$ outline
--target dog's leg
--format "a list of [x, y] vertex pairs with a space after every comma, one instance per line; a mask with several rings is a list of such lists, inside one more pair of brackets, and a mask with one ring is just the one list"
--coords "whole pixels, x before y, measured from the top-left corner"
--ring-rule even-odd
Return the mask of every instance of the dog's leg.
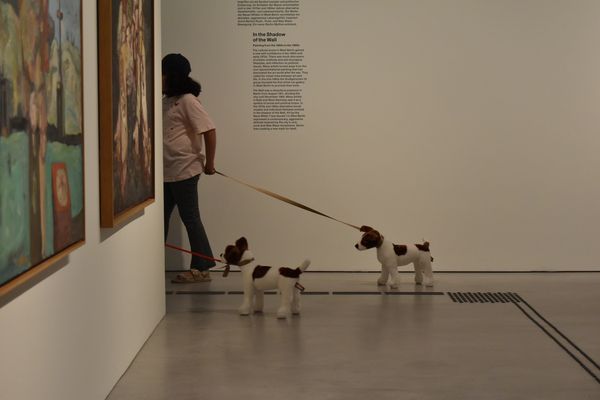
[[255, 290], [254, 300], [254, 313], [261, 313], [263, 312], [264, 298], [264, 291], [260, 290]]
[[415, 279], [415, 283], [419, 285], [423, 283], [423, 265], [418, 261], [416, 261], [412, 264], [414, 265]]
[[293, 296], [291, 310], [292, 314], [297, 315], [301, 314], [300, 313], [300, 290], [294, 287], [292, 288], [293, 294]]
[[295, 282], [291, 279], [287, 278], [283, 279], [280, 278], [280, 282], [279, 286], [280, 292], [280, 306], [277, 313], [277, 318], [283, 319], [291, 316], [291, 305], [293, 296], [294, 284]]
[[396, 289], [394, 288], [398, 288], [399, 280], [398, 266], [394, 265], [393, 266], [389, 266], [385, 268], [389, 271], [390, 279], [390, 287]]
[[245, 281], [244, 286], [244, 295], [243, 302], [239, 309], [239, 314], [242, 315], [249, 315], [252, 311], [252, 302], [254, 293], [254, 289], [251, 282], [247, 284]]
[[388, 274], [389, 276], [388, 269], [386, 266], [382, 265], [381, 275], [380, 276], [377, 281], [377, 284], [381, 286], [386, 285], [388, 280]]
[[433, 272], [432, 273], [431, 259], [428, 253], [426, 256], [421, 258], [419, 262], [420, 266], [420, 268], [423, 272], [424, 276], [424, 280], [425, 286], [426, 286], [430, 287], [434, 285]]

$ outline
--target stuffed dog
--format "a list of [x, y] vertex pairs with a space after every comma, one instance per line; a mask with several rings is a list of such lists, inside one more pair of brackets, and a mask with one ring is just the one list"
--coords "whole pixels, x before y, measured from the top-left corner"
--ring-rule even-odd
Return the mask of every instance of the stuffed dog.
[[426, 286], [433, 286], [433, 276], [431, 264], [433, 260], [430, 253], [428, 241], [421, 244], [397, 245], [386, 239], [379, 232], [368, 226], [363, 226], [359, 229], [363, 233], [360, 240], [354, 247], [361, 251], [373, 248], [377, 248], [377, 259], [381, 263], [382, 269], [381, 275], [377, 281], [378, 285], [385, 285], [390, 277], [390, 288], [397, 288], [399, 279], [398, 274], [397, 267], [407, 265], [413, 262], [415, 273], [415, 283], [420, 284], [425, 283]]
[[300, 314], [300, 293], [299, 276], [310, 266], [310, 260], [305, 260], [298, 268], [294, 269], [285, 267], [277, 268], [266, 266], [254, 265], [254, 257], [248, 248], [248, 241], [243, 237], [236, 241], [234, 245], [228, 245], [222, 257], [231, 265], [235, 265], [240, 267], [242, 274], [244, 298], [239, 311], [240, 315], [248, 315], [253, 312], [262, 312], [263, 306], [264, 290], [273, 289], [278, 289], [280, 293], [280, 306], [277, 312], [277, 318], [286, 318], [294, 314]]

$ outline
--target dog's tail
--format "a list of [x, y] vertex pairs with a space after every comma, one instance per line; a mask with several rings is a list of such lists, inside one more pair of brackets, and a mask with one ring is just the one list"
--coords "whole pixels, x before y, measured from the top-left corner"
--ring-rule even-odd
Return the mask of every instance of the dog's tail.
[[298, 268], [302, 271], [305, 271], [309, 266], [311, 262], [309, 259], [305, 259], [302, 263]]

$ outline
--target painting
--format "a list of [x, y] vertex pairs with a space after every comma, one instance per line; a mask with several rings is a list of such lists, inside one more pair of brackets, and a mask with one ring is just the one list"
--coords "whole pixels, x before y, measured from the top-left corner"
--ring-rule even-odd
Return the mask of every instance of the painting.
[[122, 225], [154, 201], [154, 34], [153, 23], [154, 17], [153, 0], [99, 0], [98, 6], [99, 48], [100, 188], [100, 222], [102, 227], [109, 228]]
[[0, 296], [5, 294], [26, 282], [82, 244], [85, 236], [83, 130], [83, 99], [81, 27], [81, 0], [0, 0]]

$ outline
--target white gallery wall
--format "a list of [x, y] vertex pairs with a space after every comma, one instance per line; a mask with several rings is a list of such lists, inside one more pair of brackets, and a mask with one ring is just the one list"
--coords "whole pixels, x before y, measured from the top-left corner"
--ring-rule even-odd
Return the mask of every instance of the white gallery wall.
[[[595, 243], [600, 235], [600, 156], [600, 48], [600, 2], [593, 0], [570, 1], [388, 0], [300, 0], [300, 17], [295, 27], [237, 26], [236, 0], [180, 0], [162, 3], [163, 53], [182, 52], [192, 61], [192, 75], [203, 83], [202, 101], [217, 123], [218, 145], [217, 170], [290, 197], [352, 224], [373, 226], [397, 243], [430, 241], [436, 270], [590, 270], [600, 268], [600, 247]], [[200, 179], [201, 212], [215, 252], [244, 234], [259, 261], [266, 264], [294, 264], [309, 256], [316, 270], [368, 270], [378, 268], [374, 253], [358, 253], [353, 247], [359, 236], [357, 231], [274, 200], [216, 175]], [[308, 79], [303, 91], [305, 114], [304, 128], [287, 132], [257, 132], [252, 128], [252, 37], [257, 32], [284, 32], [289, 43], [299, 43], [305, 52]], [[178, 254], [167, 252], [169, 266], [185, 264]], [[173, 239], [186, 246], [185, 235], [175, 235]]]
[[[86, 244], [69, 255], [65, 266], [12, 301], [0, 308], [0, 398], [15, 400], [43, 399], [48, 400], [100, 400], [106, 397], [164, 315], [164, 261], [162, 220], [162, 144], [159, 131], [157, 145], [156, 202], [145, 209], [144, 213], [120, 229], [100, 231], [99, 225], [98, 110], [97, 36], [96, 3], [83, 1], [84, 130], [85, 162]], [[160, 106], [160, 79], [157, 79], [156, 107], [157, 111], [156, 125], [159, 130], [161, 125]], [[160, 1], [156, 0], [156, 33], [160, 38]], [[155, 52], [160, 55], [160, 40], [157, 40]], [[155, 67], [159, 72], [160, 60], [159, 56]]]

